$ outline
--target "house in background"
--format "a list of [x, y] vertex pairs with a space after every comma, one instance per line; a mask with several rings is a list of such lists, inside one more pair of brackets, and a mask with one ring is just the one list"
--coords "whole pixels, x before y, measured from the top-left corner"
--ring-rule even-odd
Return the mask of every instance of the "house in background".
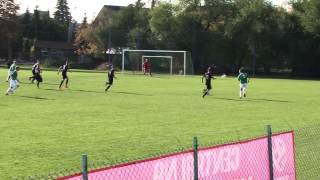
[[112, 22], [112, 18], [113, 14], [114, 14], [124, 8], [126, 7], [124, 6], [118, 6], [108, 5], [104, 5], [92, 23], [93, 27], [101, 26], [110, 27], [110, 26]]
[[45, 59], [63, 59], [72, 57], [75, 55], [74, 52], [76, 49], [73, 43], [64, 42], [50, 41], [45, 41], [37, 40], [34, 44], [35, 56], [36, 58]]

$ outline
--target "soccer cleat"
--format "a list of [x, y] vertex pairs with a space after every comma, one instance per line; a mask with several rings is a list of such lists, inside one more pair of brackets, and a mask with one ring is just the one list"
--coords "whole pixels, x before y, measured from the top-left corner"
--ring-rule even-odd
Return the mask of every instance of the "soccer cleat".
[[5, 95], [8, 96], [9, 94], [10, 93], [6, 92]]

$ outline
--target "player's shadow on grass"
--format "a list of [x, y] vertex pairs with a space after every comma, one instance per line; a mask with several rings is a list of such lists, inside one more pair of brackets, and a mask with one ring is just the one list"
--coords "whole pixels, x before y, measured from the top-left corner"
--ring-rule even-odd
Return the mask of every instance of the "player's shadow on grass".
[[70, 89], [69, 91], [83, 92], [90, 93], [98, 93], [103, 94], [106, 92], [98, 91], [87, 90], [75, 89]]
[[151, 96], [153, 95], [148, 95], [139, 93], [129, 92], [125, 92], [122, 91], [118, 92], [112, 92], [115, 93], [122, 94], [131, 95], [144, 96]]
[[52, 85], [57, 85], [58, 87], [59, 83], [52, 83], [44, 82], [41, 84]]
[[227, 98], [213, 97], [216, 99], [226, 100], [233, 101], [250, 101], [255, 102], [260, 101], [273, 102], [288, 103], [291, 101], [278, 100], [270, 99], [264, 99], [260, 98], [262, 99], [256, 98], [252, 98], [246, 99], [248, 98], [240, 99]]
[[55, 91], [64, 91], [64, 90], [69, 91], [78, 92], [93, 93], [99, 93], [104, 94], [104, 92], [100, 91], [101, 92], [97, 91], [88, 90], [74, 89], [62, 89], [62, 90], [56, 89], [47, 88], [42, 90]]
[[243, 101], [240, 99], [238, 99], [226, 98], [214, 97], [214, 99], [226, 100], [231, 101]]
[[264, 101], [275, 102], [288, 103], [291, 101], [280, 100], [270, 99], [256, 98], [250, 98], [251, 100], [260, 101]]
[[[41, 82], [40, 85], [42, 84], [47, 85], [58, 85], [56, 86], [60, 85], [57, 83], [53, 83]], [[36, 81], [33, 82], [35, 83], [27, 82], [20, 82], [20, 84], [34, 85], [36, 84]]]
[[17, 97], [27, 98], [31, 99], [42, 100], [54, 100], [56, 99], [43, 98], [44, 97], [30, 96], [14, 95]]
[[41, 88], [39, 89], [50, 91], [61, 91], [58, 89], [44, 88], [43, 89]]

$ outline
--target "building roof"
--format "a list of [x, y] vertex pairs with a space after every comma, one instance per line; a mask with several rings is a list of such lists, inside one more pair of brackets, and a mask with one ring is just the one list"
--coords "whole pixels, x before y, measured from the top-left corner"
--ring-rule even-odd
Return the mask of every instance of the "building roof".
[[127, 6], [120, 6], [108, 5], [104, 5], [94, 20], [92, 24], [98, 24], [101, 19], [102, 18], [106, 16], [108, 17], [106, 18], [111, 18], [111, 15], [115, 12], [117, 12], [126, 7]]

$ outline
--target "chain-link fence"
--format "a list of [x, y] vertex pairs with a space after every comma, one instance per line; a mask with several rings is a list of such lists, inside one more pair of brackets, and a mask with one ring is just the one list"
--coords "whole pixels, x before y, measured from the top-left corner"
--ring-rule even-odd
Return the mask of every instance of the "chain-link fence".
[[295, 130], [295, 144], [296, 150], [297, 174], [297, 179], [306, 180], [316, 180], [320, 179], [320, 125], [315, 125], [305, 128], [303, 128]]
[[[174, 179], [179, 180], [190, 179], [222, 179], [242, 179], [246, 180], [253, 179], [269, 179], [270, 175], [277, 179], [284, 179], [289, 180], [293, 179], [312, 180], [320, 179], [320, 168], [319, 164], [320, 156], [320, 144], [316, 142], [320, 139], [320, 125], [315, 125], [311, 127], [296, 129], [293, 131], [278, 131], [272, 135], [271, 149], [268, 142], [268, 136], [263, 135], [249, 140], [237, 139], [237, 142], [228, 143], [211, 145], [200, 145], [196, 142], [193, 143], [194, 147], [184, 148], [180, 148], [175, 151], [159, 153], [157, 155], [110, 163], [110, 161], [94, 163], [90, 162], [90, 155], [87, 161], [87, 156], [83, 156], [82, 162], [82, 166], [75, 169], [52, 173], [46, 176], [38, 176], [14, 179], [57, 179], [62, 180], [66, 179], [75, 180], [85, 179], [96, 180], [106, 180], [110, 179], [129, 180], [134, 180], [153, 179], [157, 180]], [[273, 167], [268, 163], [272, 161]], [[270, 152], [273, 156], [270, 160]]]

